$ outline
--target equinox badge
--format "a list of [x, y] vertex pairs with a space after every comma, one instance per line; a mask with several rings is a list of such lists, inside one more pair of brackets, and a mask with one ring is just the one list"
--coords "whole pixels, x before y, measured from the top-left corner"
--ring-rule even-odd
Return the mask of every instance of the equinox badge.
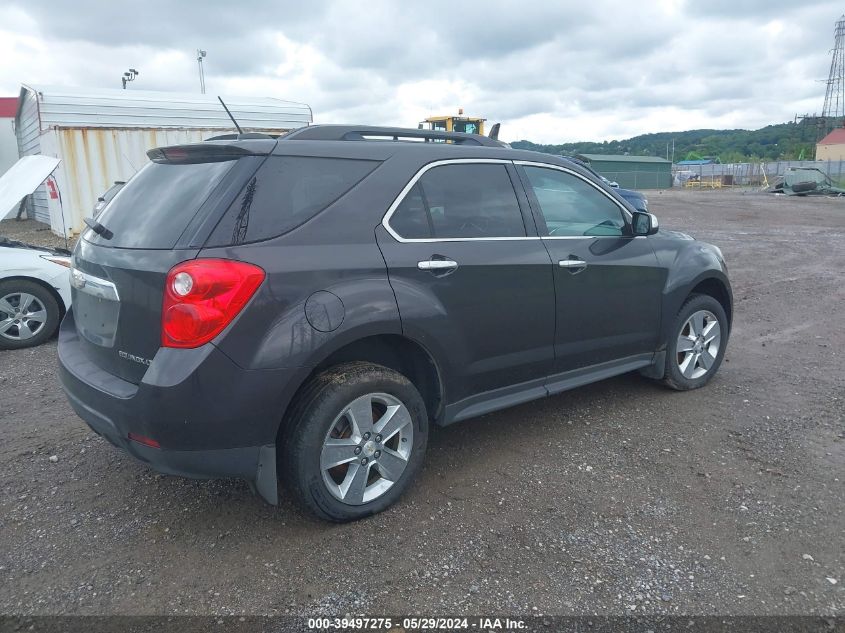
[[118, 350], [119, 357], [123, 359], [129, 360], [138, 363], [143, 364], [148, 366], [151, 365], [151, 360], [138, 356], [129, 353], [121, 350]]

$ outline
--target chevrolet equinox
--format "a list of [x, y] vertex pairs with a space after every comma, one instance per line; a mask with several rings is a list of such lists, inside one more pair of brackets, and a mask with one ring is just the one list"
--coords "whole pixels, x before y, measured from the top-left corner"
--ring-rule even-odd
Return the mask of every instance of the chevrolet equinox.
[[721, 250], [681, 233], [659, 230], [655, 216], [636, 210], [588, 171], [561, 157], [513, 149], [497, 140], [477, 135], [374, 127], [317, 125], [274, 138], [249, 134], [149, 151], [150, 161], [110, 202], [79, 239], [71, 262], [72, 305], [61, 325], [58, 351], [62, 384], [74, 410], [96, 433], [159, 471], [183, 476], [244, 478], [270, 503], [276, 504], [278, 480], [303, 504], [325, 520], [349, 521], [381, 511], [397, 500], [420, 470], [431, 425], [446, 425], [635, 370], [678, 391], [702, 387], [715, 375], [724, 355], [732, 320], [732, 294]]

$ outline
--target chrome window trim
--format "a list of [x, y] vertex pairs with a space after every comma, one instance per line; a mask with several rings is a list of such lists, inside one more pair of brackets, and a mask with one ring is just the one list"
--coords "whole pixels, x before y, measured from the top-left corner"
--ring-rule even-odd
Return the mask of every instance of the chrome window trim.
[[[538, 236], [501, 237], [433, 238], [404, 238], [394, 231], [389, 223], [391, 217], [409, 192], [422, 176], [429, 170], [439, 166], [455, 164], [491, 164], [512, 165], [514, 161], [506, 159], [470, 158], [463, 159], [450, 159], [435, 161], [424, 165], [412, 178], [399, 194], [390, 206], [384, 216], [381, 223], [385, 230], [396, 240], [401, 243], [429, 243], [452, 242], [505, 241], [515, 241], [538, 240]], [[515, 199], [519, 199], [514, 187]], [[519, 214], [522, 220], [521, 209]]]
[[635, 236], [625, 235], [584, 235], [582, 236], [544, 236], [535, 239], [548, 240], [570, 240], [593, 239], [646, 239], [647, 236], [639, 235]]
[[[549, 236], [499, 237], [454, 238], [404, 238], [394, 231], [388, 222], [411, 189], [426, 172], [435, 167], [452, 164], [494, 164], [530, 166], [558, 170], [572, 175], [584, 181], [606, 197], [618, 207], [629, 223], [632, 219], [632, 214], [608, 193], [576, 171], [563, 166], [535, 161], [500, 159], [472, 158], [464, 159], [448, 159], [431, 162], [423, 166], [418, 171], [400, 192], [383, 217], [381, 224], [388, 233], [397, 241], [401, 243], [421, 243], [499, 241], [554, 240], [573, 240], [630, 237], [605, 235], [595, 236]], [[646, 236], [634, 236], [633, 239], [640, 239]]]

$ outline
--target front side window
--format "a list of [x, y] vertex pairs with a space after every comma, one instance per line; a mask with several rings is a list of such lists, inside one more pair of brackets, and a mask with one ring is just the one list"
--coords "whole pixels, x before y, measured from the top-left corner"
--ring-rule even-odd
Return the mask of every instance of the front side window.
[[453, 164], [437, 166], [426, 171], [398, 206], [390, 220], [390, 226], [397, 234], [406, 239], [443, 239], [513, 237], [526, 237], [526, 231], [514, 189], [505, 165], [501, 164]]
[[526, 166], [524, 169], [546, 224], [549, 236], [622, 236], [626, 224], [620, 207], [613, 201], [593, 186], [582, 179], [566, 172], [547, 168]]

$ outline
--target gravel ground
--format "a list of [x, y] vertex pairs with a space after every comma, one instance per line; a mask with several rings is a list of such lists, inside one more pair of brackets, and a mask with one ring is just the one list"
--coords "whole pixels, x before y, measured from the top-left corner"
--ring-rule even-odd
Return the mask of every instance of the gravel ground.
[[650, 202], [663, 227], [682, 230], [721, 246], [729, 263], [735, 291], [736, 319], [725, 363], [708, 388], [686, 393], [667, 392], [634, 373], [434, 432], [422, 476], [401, 502], [382, 515], [350, 525], [330, 525], [313, 519], [283, 498], [278, 508], [269, 507], [238, 481], [193, 481], [158, 475], [93, 435], [71, 411], [57, 383], [55, 341], [31, 350], [0, 352], [0, 613], [31, 614], [441, 614], [445, 613], [580, 614], [841, 614], [845, 603], [843, 492], [845, 443], [845, 333], [841, 311], [845, 297], [845, 199], [785, 198], [756, 194], [678, 191], [652, 194]]
[[48, 225], [29, 219], [17, 220], [11, 219], [0, 221], [0, 236], [38, 246], [56, 247], [72, 249], [76, 242], [76, 238], [70, 238], [66, 241], [52, 233]]

